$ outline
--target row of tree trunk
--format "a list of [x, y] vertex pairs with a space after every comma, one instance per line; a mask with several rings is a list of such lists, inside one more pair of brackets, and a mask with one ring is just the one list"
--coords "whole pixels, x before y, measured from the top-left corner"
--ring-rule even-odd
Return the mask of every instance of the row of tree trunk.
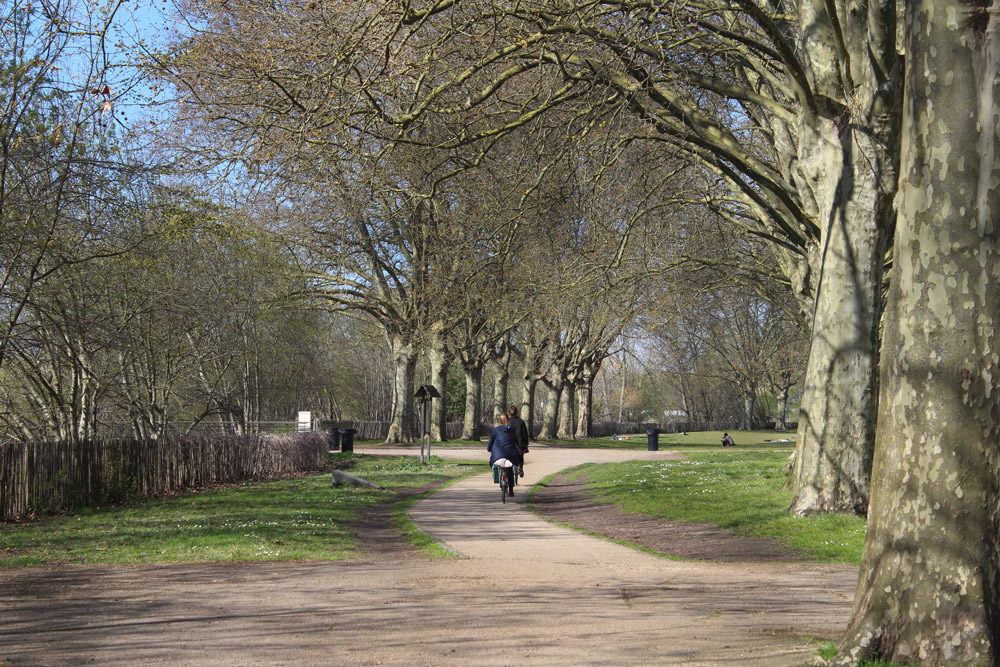
[[[507, 340], [491, 359], [497, 370], [488, 414], [483, 414], [483, 371], [486, 363], [483, 355], [470, 359], [461, 359], [465, 378], [466, 397], [461, 440], [479, 440], [481, 423], [495, 423], [496, 415], [513, 404], [518, 405], [520, 417], [529, 425], [541, 425], [531, 436], [541, 439], [566, 439], [592, 437], [592, 382], [601, 363], [591, 361], [574, 370], [552, 365], [546, 373], [539, 371], [539, 354], [531, 345], [520, 351]], [[386, 437], [386, 442], [411, 442], [420, 437], [419, 427], [415, 432], [412, 425], [419, 424], [419, 415], [414, 414], [415, 375], [417, 352], [408, 346], [394, 345], [396, 363], [396, 384], [394, 401], [399, 419], [394, 419]], [[432, 441], [444, 441], [455, 437], [449, 434], [447, 402], [442, 398], [430, 403], [429, 431]], [[447, 352], [440, 346], [428, 351], [431, 383], [440, 390], [446, 386], [449, 365]], [[521, 362], [519, 398], [517, 386], [512, 387], [510, 365], [516, 360]], [[539, 382], [548, 390], [545, 405], [537, 406], [536, 395]]]

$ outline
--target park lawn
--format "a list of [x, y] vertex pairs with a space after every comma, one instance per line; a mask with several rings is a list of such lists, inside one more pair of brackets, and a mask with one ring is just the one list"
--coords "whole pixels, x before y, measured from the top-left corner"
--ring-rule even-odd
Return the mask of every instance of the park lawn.
[[[786, 449], [790, 452], [795, 446], [795, 431], [756, 430], [754, 431], [732, 431], [728, 433], [733, 437], [738, 449]], [[607, 437], [567, 440], [537, 440], [533, 442], [554, 446], [578, 448], [617, 449], [645, 450], [649, 447], [646, 433], [623, 434], [619, 439]], [[660, 450], [685, 449], [720, 449], [724, 431], [702, 431], [683, 434], [671, 433], [660, 433], [657, 438]], [[457, 439], [431, 443], [431, 453], [437, 448], [481, 448], [485, 450], [489, 437], [484, 435], [479, 441]], [[376, 451], [383, 442], [379, 441], [355, 441], [355, 447], [369, 447], [371, 451]], [[387, 445], [387, 447], [396, 447], [403, 446], [418, 452], [420, 448], [419, 443], [408, 445]]]
[[0, 567], [73, 563], [125, 563], [193, 561], [314, 560], [343, 560], [355, 557], [355, 543], [344, 524], [357, 517], [360, 510], [389, 498], [392, 490], [422, 486], [482, 471], [482, 464], [447, 462], [436, 459], [424, 466], [411, 457], [382, 457], [341, 452], [330, 457], [336, 467], [383, 486], [384, 490], [351, 486], [333, 487], [329, 472], [271, 481], [250, 481], [236, 485], [216, 487], [162, 498], [144, 500], [132, 505], [77, 509], [68, 513], [19, 524], [0, 524]]
[[[729, 431], [736, 444], [736, 450], [745, 449], [785, 449], [792, 450], [795, 445], [795, 431], [756, 430], [754, 431]], [[683, 434], [671, 433], [659, 433], [658, 438], [659, 450], [688, 449], [721, 449], [723, 431], [702, 431]], [[636, 449], [645, 450], [649, 447], [646, 433], [620, 435], [618, 440], [606, 437], [572, 440], [542, 440], [537, 442], [554, 446], [611, 449]], [[777, 442], [785, 439], [789, 442]]]
[[787, 476], [782, 468], [789, 458], [785, 451], [739, 451], [738, 446], [735, 451], [691, 453], [685, 461], [636, 461], [595, 466], [588, 469], [588, 485], [602, 502], [616, 503], [626, 512], [636, 512], [672, 520], [711, 523], [739, 535], [777, 538], [787, 547], [812, 560], [831, 563], [860, 564], [866, 526], [865, 517], [830, 514], [794, 519], [786, 512], [791, 500], [791, 491], [782, 488]]
[[[354, 446], [356, 449], [362, 447], [366, 448], [370, 453], [376, 453], [379, 448], [403, 448], [412, 451], [418, 455], [421, 447], [419, 439], [414, 443], [393, 443], [387, 444], [380, 440], [368, 440], [366, 441], [355, 441]], [[435, 441], [431, 441], [430, 448], [432, 454], [437, 448], [482, 448], [484, 451], [490, 436], [486, 435], [477, 441], [457, 439], [449, 440], [441, 442]]]

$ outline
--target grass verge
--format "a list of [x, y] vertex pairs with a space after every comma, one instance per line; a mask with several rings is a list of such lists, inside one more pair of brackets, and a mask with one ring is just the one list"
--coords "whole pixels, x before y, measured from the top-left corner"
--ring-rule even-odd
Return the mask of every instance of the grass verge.
[[672, 520], [711, 523], [738, 535], [777, 538], [787, 547], [816, 562], [860, 564], [866, 525], [864, 517], [830, 514], [794, 519], [786, 512], [791, 500], [791, 492], [782, 488], [786, 476], [782, 468], [788, 457], [785, 452], [759, 451], [744, 452], [729, 450], [725, 452], [692, 453], [686, 461], [637, 461], [597, 466], [589, 473], [588, 484], [600, 500], [617, 504], [626, 512], [636, 512]]
[[392, 490], [421, 486], [481, 471], [483, 466], [434, 460], [424, 466], [410, 457], [383, 457], [341, 452], [330, 457], [332, 465], [385, 487], [381, 490], [354, 486], [332, 487], [328, 472], [272, 481], [254, 481], [142, 501], [134, 505], [111, 507], [85, 507], [60, 516], [46, 517], [30, 523], [0, 525], [0, 566], [20, 566], [71, 563], [117, 563], [250, 560], [341, 560], [355, 557], [355, 542], [344, 526], [363, 508], [385, 500]]
[[[485, 436], [478, 440], [470, 440], [454, 439], [441, 442], [437, 441], [432, 441], [430, 447], [431, 453], [440, 448], [480, 448], [485, 451], [489, 436]], [[401, 447], [419, 453], [420, 449], [420, 444], [419, 440], [415, 443], [397, 443], [387, 444], [380, 440], [368, 440], [364, 441], [355, 441], [354, 447], [366, 447], [370, 448], [374, 451], [382, 447], [387, 448], [397, 448]]]

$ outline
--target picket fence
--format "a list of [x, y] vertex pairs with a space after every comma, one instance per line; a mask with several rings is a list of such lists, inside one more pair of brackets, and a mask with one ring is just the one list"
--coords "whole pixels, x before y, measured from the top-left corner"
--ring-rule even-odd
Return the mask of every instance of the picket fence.
[[150, 497], [181, 490], [257, 478], [268, 478], [318, 468], [327, 449], [327, 439], [323, 433], [309, 432], [289, 435], [254, 434], [239, 436], [216, 435], [148, 441], [124, 440], [91, 441], [80, 443], [43, 442], [15, 442], [0, 444], [0, 521], [17, 520], [34, 514], [80, 505], [120, 502], [141, 497]]

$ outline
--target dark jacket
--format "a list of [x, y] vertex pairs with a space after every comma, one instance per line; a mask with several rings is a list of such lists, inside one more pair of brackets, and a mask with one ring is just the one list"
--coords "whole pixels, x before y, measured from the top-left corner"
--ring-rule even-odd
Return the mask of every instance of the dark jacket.
[[515, 441], [523, 452], [529, 450], [529, 434], [525, 422], [518, 417], [510, 417], [508, 425]]
[[522, 465], [523, 459], [514, 442], [513, 436], [508, 426], [502, 425], [497, 425], [492, 431], [487, 447], [487, 449], [490, 453], [490, 465], [500, 458], [505, 458], [517, 465]]

